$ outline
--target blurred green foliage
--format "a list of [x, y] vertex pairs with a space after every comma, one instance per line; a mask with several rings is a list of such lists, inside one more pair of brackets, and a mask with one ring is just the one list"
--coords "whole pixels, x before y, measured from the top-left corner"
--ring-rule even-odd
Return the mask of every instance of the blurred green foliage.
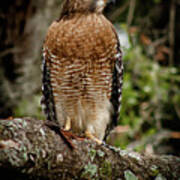
[[[124, 64], [124, 80], [123, 89], [122, 108], [121, 108], [119, 124], [122, 125], [128, 125], [130, 129], [128, 133], [129, 138], [125, 137], [121, 137], [116, 140], [115, 144], [120, 147], [125, 148], [131, 141], [143, 139], [144, 137], [148, 137], [153, 135], [163, 128], [168, 128], [164, 126], [164, 122], [169, 121], [173, 123], [180, 119], [180, 91], [179, 87], [180, 83], [180, 74], [177, 68], [173, 67], [168, 67], [162, 66], [157, 63], [143, 54], [143, 48], [138, 43], [129, 49], [128, 49], [125, 54], [123, 58]], [[171, 129], [179, 130], [178, 123]], [[135, 147], [141, 151], [144, 147], [144, 146], [142, 147]]]
[[[151, 121], [162, 119], [170, 118], [174, 118], [174, 116], [170, 114], [167, 118], [167, 113], [163, 111], [167, 108], [166, 105], [170, 103], [173, 108], [176, 105], [180, 104], [180, 92], [179, 90], [180, 76], [177, 69], [174, 67], [164, 67], [160, 66], [157, 62], [154, 62], [143, 55], [141, 47], [137, 45], [133, 48], [131, 48], [123, 58], [125, 67], [124, 77], [123, 96], [123, 102], [121, 114], [122, 120], [120, 121], [124, 124], [128, 124], [134, 127], [136, 123], [135, 120], [140, 121], [141, 118]], [[153, 114], [153, 119], [151, 118]]]
[[42, 108], [40, 104], [41, 94], [36, 94], [34, 95], [30, 98], [21, 100], [21, 103], [20, 101], [17, 107], [14, 111], [15, 116], [18, 117], [24, 117], [28, 116], [40, 119], [45, 119], [45, 118], [42, 112]]

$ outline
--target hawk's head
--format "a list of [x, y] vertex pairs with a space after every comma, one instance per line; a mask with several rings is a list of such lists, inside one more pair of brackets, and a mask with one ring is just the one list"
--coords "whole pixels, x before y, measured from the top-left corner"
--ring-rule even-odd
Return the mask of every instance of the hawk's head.
[[115, 0], [64, 0], [63, 6], [62, 9], [62, 15], [66, 15], [74, 13], [86, 13], [91, 12], [102, 13], [102, 12], [105, 7], [107, 3], [108, 2], [113, 1]]

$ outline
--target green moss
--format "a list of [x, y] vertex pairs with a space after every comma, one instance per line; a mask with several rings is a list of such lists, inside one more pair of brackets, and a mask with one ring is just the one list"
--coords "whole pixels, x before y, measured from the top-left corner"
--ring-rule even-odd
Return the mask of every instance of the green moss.
[[94, 164], [89, 163], [89, 164], [84, 167], [84, 170], [81, 176], [81, 177], [85, 177], [88, 178], [86, 177], [93, 178], [94, 177], [95, 178], [97, 174], [97, 166]]
[[125, 180], [138, 180], [138, 178], [137, 178], [135, 174], [134, 176], [134, 173], [132, 171], [128, 170], [124, 172], [124, 174]]
[[14, 126], [14, 122], [12, 121], [6, 121], [4, 125], [3, 126], [5, 125], [6, 126], [10, 127], [8, 126]]
[[152, 176], [157, 176], [157, 175], [159, 172], [158, 167], [156, 165], [152, 165], [150, 168], [150, 170], [152, 174]]
[[101, 164], [101, 168], [99, 168], [100, 175], [102, 178], [104, 177], [108, 178], [106, 177], [111, 177], [112, 175], [112, 164], [108, 161], [104, 161], [102, 165]]
[[138, 153], [134, 152], [130, 152], [128, 153], [129, 157], [134, 158], [132, 159], [138, 162], [142, 161], [141, 160], [141, 157]]
[[96, 155], [96, 150], [94, 149], [90, 149], [89, 153], [91, 161], [93, 161]]
[[128, 155], [128, 152], [125, 150], [121, 150], [119, 154], [121, 154], [119, 155], [123, 157]]
[[24, 161], [27, 161], [28, 159], [27, 152], [24, 152], [23, 157]]
[[105, 153], [103, 151], [99, 150], [98, 149], [97, 154], [99, 157], [104, 157]]
[[157, 180], [168, 180], [163, 176], [161, 175], [163, 174], [158, 174], [156, 178], [154, 179]]

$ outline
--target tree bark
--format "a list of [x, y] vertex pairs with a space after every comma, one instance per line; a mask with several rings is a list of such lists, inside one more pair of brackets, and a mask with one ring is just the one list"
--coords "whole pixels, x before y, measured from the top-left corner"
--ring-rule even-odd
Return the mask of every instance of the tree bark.
[[135, 179], [144, 180], [161, 178], [175, 180], [180, 176], [180, 158], [171, 156], [161, 156], [145, 155], [118, 149], [108, 145], [99, 145], [89, 140], [77, 140], [73, 139], [72, 142], [76, 148], [73, 149], [69, 148], [60, 136], [55, 132], [45, 125], [44, 121], [31, 118], [17, 118], [15, 119], [8, 119], [0, 120], [0, 172], [2, 177], [6, 177], [6, 179], [36, 179], [64, 180], [73, 179], [103, 179], [107, 180], [114, 179], [114, 180], [121, 179]]

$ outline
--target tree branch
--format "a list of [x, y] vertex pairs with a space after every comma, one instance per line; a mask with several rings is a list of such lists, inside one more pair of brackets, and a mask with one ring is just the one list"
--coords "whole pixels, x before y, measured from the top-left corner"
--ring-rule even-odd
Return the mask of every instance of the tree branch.
[[174, 54], [175, 38], [175, 25], [176, 9], [176, 0], [171, 0], [170, 12], [170, 16], [169, 29], [169, 38], [170, 50], [169, 65], [172, 66], [174, 65]]
[[128, 0], [124, 5], [118, 8], [109, 14], [108, 15], [108, 19], [112, 20], [110, 21], [115, 21], [117, 17], [119, 17], [128, 7], [130, 3]]
[[127, 24], [128, 30], [129, 28], [132, 23], [134, 15], [134, 13], [136, 5], [136, 0], [130, 0], [130, 5], [128, 14], [127, 19]]
[[56, 180], [59, 179], [63, 180], [74, 179], [119, 179], [127, 179], [130, 177], [141, 180], [155, 179], [157, 177], [162, 177], [173, 180], [180, 178], [180, 158], [169, 156], [163, 156], [159, 157], [155, 156], [143, 155], [133, 152], [129, 152], [109, 146], [99, 145], [89, 140], [85, 140], [81, 141], [73, 140], [72, 141], [76, 148], [73, 150], [66, 145], [59, 135], [47, 127], [42, 120], [38, 120], [30, 118], [7, 120], [0, 120], [0, 172], [3, 178], [3, 174], [7, 179], [44, 179]]

